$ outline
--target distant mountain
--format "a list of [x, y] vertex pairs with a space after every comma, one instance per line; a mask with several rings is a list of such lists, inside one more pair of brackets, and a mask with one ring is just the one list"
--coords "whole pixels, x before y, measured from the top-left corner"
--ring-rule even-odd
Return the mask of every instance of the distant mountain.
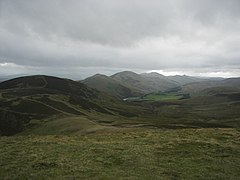
[[206, 80], [204, 79], [203, 79], [195, 77], [183, 75], [176, 75], [174, 76], [168, 76], [167, 78], [176, 82], [180, 85], [182, 85], [194, 82], [201, 82]]
[[226, 86], [240, 88], [240, 78], [227, 78], [229, 79], [225, 79], [221, 81], [220, 80], [221, 85]]
[[133, 72], [128, 71], [124, 71], [113, 75], [111, 77], [121, 82], [121, 83], [130, 87], [134, 87], [134, 88], [138, 89], [139, 92], [145, 93], [149, 93], [155, 91], [163, 91], [177, 86], [179, 85], [175, 82], [166, 78], [165, 77], [165, 76], [155, 73], [146, 74], [137, 74]]
[[122, 71], [124, 72], [120, 72], [113, 75], [110, 77], [112, 78], [119, 81], [120, 82], [127, 85], [133, 86], [137, 87], [135, 85], [139, 84], [145, 80], [142, 76], [136, 73], [129, 71]]
[[175, 88], [183, 85], [186, 84], [194, 82], [201, 82], [206, 80], [204, 79], [184, 75], [182, 76], [178, 75], [174, 76], [165, 76], [156, 72], [138, 74], [129, 71], [125, 71], [112, 75], [111, 77], [119, 81], [124, 85], [133, 86], [141, 91], [145, 93], [149, 93], [155, 91], [165, 91], [169, 89]]
[[202, 79], [200, 78], [183, 75], [184, 76], [165, 76], [155, 72], [138, 74], [130, 71], [124, 71], [115, 74], [109, 77], [105, 75], [97, 74], [82, 81], [81, 82], [91, 87], [118, 97], [124, 98], [126, 97], [137, 96], [153, 92], [160, 91], [165, 91], [176, 88], [188, 83], [206, 81], [206, 79]]
[[182, 91], [185, 92], [190, 92], [188, 93], [199, 95], [197, 94], [205, 93], [214, 89], [214, 91], [220, 92], [231, 91], [236, 91], [240, 90], [240, 78], [228, 78], [230, 79], [225, 79], [221, 80], [217, 79], [218, 80], [211, 80], [199, 82], [197, 82], [186, 84], [182, 86]]
[[117, 80], [111, 77], [109, 77], [105, 75], [99, 74], [97, 74], [93, 76], [85, 79], [86, 80], [80, 81], [90, 87], [94, 88], [99, 90], [121, 98], [129, 97], [134, 96], [138, 96], [142, 94], [135, 89], [136, 88], [126, 86]]

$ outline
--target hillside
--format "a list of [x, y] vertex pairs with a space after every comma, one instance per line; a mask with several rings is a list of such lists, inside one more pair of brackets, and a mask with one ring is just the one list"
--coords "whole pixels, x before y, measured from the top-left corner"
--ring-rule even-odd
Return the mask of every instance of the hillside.
[[209, 79], [203, 79], [184, 75], [182, 76], [178, 75], [174, 76], [165, 76], [155, 72], [138, 74], [130, 71], [124, 71], [115, 74], [109, 77], [105, 75], [97, 74], [82, 81], [80, 81], [90, 87], [94, 88], [112, 95], [117, 97], [124, 98], [138, 96], [154, 92], [163, 91], [167, 91], [180, 88], [180, 86], [191, 83], [207, 81]]
[[141, 92], [145, 93], [149, 93], [155, 91], [163, 91], [177, 86], [179, 85], [175, 82], [167, 79], [163, 76], [159, 74], [159, 76], [155, 76], [154, 74], [137, 74], [133, 72], [127, 71], [123, 71], [125, 72], [120, 72], [111, 76], [113, 78], [119, 81], [123, 84], [131, 87], [131, 86], [136, 88], [137, 89]]
[[224, 91], [224, 89], [232, 89], [232, 91], [239, 91], [240, 89], [240, 78], [228, 78], [230, 79], [216, 80], [208, 80], [200, 82], [195, 82], [183, 85], [182, 88], [182, 92], [187, 92], [193, 95], [199, 95], [207, 91], [206, 90], [206, 89], [215, 88], [220, 88], [219, 92], [220, 90]]
[[195, 77], [188, 76], [184, 75], [177, 75], [173, 76], [168, 76], [167, 78], [178, 83], [180, 85], [182, 85], [195, 82], [201, 82], [206, 80], [208, 79], [203, 79]]
[[[96, 90], [76, 81], [54, 77], [39, 75], [16, 78], [0, 83], [0, 133], [6, 135], [10, 135], [18, 133], [29, 134], [79, 134], [94, 133], [100, 131], [117, 131], [121, 128], [172, 128], [170, 129], [183, 128], [216, 127], [240, 127], [239, 121], [240, 113], [239, 109], [240, 93], [239, 88], [234, 86], [238, 85], [238, 79], [230, 79], [219, 81], [206, 81], [184, 85], [182, 91], [179, 87], [163, 93], [159, 92], [146, 94], [132, 99], [128, 102], [112, 96], [104, 92]], [[102, 87], [118, 80], [108, 81], [109, 77], [99, 76], [103, 81], [109, 83], [101, 84]], [[145, 79], [143, 77], [132, 73], [127, 73], [137, 78]], [[187, 89], [186, 93], [182, 93], [185, 87], [192, 87]], [[203, 84], [205, 84], [200, 90], [197, 88]], [[134, 81], [130, 77], [127, 81]], [[196, 89], [198, 93], [192, 94]], [[216, 86], [216, 84], [222, 84], [222, 86]]]
[[157, 129], [148, 130], [144, 129], [136, 130], [129, 129], [128, 131], [106, 133], [81, 135], [22, 136], [4, 137], [0, 137], [0, 170], [1, 178], [6, 179], [116, 179], [117, 176], [120, 179], [239, 179], [240, 175], [239, 169], [240, 161], [240, 146], [239, 142], [240, 132], [236, 129], [213, 129], [208, 128], [204, 129], [157, 130]]
[[[17, 78], [0, 83], [0, 120], [1, 128], [0, 132], [4, 134], [12, 134], [23, 131], [24, 127], [39, 125], [47, 119], [61, 119], [67, 117], [79, 116], [79, 123], [85, 123], [95, 125], [88, 121], [95, 120], [101, 122], [101, 118], [105, 118], [107, 123], [107, 116], [113, 117], [130, 116], [136, 116], [138, 107], [132, 107], [115, 98], [104, 93], [88, 87], [81, 83], [67, 79], [63, 79], [49, 76], [38, 75], [36, 76], [30, 76]], [[77, 124], [73, 125], [77, 121], [73, 121], [73, 124], [69, 123], [65, 124], [68, 126], [78, 126]], [[66, 119], [65, 121], [71, 122]], [[77, 131], [78, 129], [73, 130]], [[53, 130], [54, 126], [52, 126]]]
[[92, 88], [94, 88], [100, 91], [102, 91], [110, 94], [120, 98], [125, 98], [127, 97], [138, 96], [142, 94], [136, 90], [136, 89], [132, 87], [128, 87], [124, 85], [120, 82], [119, 81], [105, 75], [100, 74], [96, 74], [96, 75], [89, 77], [82, 81], [81, 82]]
[[165, 76], [156, 72], [153, 72], [149, 73], [142, 73], [141, 75], [148, 78], [153, 78], [153, 80], [157, 80], [157, 81], [161, 80], [163, 82], [159, 82], [163, 84], [165, 83], [168, 84], [166, 83], [171, 83], [175, 84], [179, 86], [190, 83], [195, 82], [200, 82], [205, 80], [200, 78], [190, 76], [182, 75], [169, 76]]
[[117, 80], [123, 84], [128, 86], [132, 86], [136, 88], [140, 91], [143, 91], [144, 93], [148, 93], [160, 91], [165, 91], [167, 90], [176, 88], [189, 83], [199, 82], [203, 82], [207, 80], [208, 79], [202, 79], [200, 78], [183, 75], [183, 76], [178, 75], [174, 76], [165, 76], [156, 72], [138, 74], [133, 72], [127, 71], [123, 71], [125, 72], [120, 72], [113, 75], [111, 77]]

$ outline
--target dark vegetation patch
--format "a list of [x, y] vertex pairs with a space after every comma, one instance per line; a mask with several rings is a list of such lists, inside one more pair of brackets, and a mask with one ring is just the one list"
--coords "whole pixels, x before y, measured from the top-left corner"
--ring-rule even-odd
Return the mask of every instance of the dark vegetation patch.
[[179, 86], [171, 88], [170, 88], [163, 92], [168, 93], [172, 93], [181, 91], [183, 89]]
[[39, 170], [53, 168], [57, 168], [58, 166], [58, 164], [54, 162], [39, 162], [37, 163], [32, 165], [32, 168], [35, 169]]
[[151, 105], [155, 107], [169, 106], [174, 105], [180, 105], [180, 103], [176, 101], [173, 102], [169, 101], [153, 101], [155, 102], [150, 102]]
[[17, 78], [3, 82], [4, 83], [0, 83], [0, 89], [11, 89], [16, 88], [18, 89], [23, 88], [44, 87], [46, 84], [46, 82], [43, 76], [29, 76], [27, 77], [23, 77]]
[[98, 97], [98, 91], [87, 87], [87, 86], [81, 83], [76, 82], [71, 80], [58, 78], [54, 77], [48, 77], [47, 80], [48, 84], [47, 84], [46, 88], [57, 90], [60, 92], [67, 94], [74, 95], [78, 95], [82, 97], [93, 99]]
[[61, 112], [59, 112], [54, 109], [37, 102], [35, 102], [25, 99], [21, 100], [18, 105], [11, 105], [9, 108], [14, 111], [19, 112], [33, 114], [43, 114], [47, 116], [54, 115], [54, 114], [58, 114]]
[[235, 101], [239, 101], [240, 99], [240, 93], [230, 93], [232, 94], [226, 93], [227, 94], [223, 93], [219, 93], [221, 94], [217, 94], [216, 96], [221, 97], [227, 97], [232, 100]]
[[139, 115], [135, 114], [132, 112], [126, 110], [122, 110], [117, 108], [107, 108], [110, 110], [116, 113], [117, 113], [122, 116], [129, 117], [135, 117]]
[[240, 101], [240, 93], [233, 93], [235, 94], [230, 94], [228, 97], [232, 100], [236, 101]]
[[24, 120], [18, 116], [17, 117], [14, 113], [3, 111], [1, 109], [0, 114], [0, 135], [7, 135], [5, 136], [13, 135], [17, 133], [22, 132], [24, 129]]
[[111, 115], [113, 114], [102, 107], [96, 104], [97, 103], [90, 102], [90, 101], [83, 98], [79, 96], [70, 96], [70, 100], [69, 102], [73, 104], [78, 105], [84, 109], [89, 110], [95, 110], [95, 111], [107, 114], [111, 114]]
[[45, 103], [51, 106], [64, 112], [65, 112], [77, 115], [84, 115], [84, 114], [78, 111], [73, 108], [72, 108], [64, 103], [57, 101], [52, 100], [45, 96], [41, 98], [36, 101], [39, 101], [43, 103]]
[[153, 101], [164, 101], [179, 100], [188, 99], [190, 98], [190, 94], [186, 93], [178, 93], [168, 92], [164, 92], [158, 91], [160, 92], [154, 92], [146, 94], [142, 96], [136, 97], [131, 97], [123, 99], [126, 101], [133, 102]]
[[[89, 88], [85, 85], [81, 83], [77, 82], [67, 79], [63, 79], [55, 77], [48, 76], [44, 76], [38, 75], [40, 76], [34, 76], [22, 77], [14, 79], [0, 83], [0, 89], [5, 90], [16, 89], [17, 92], [20, 89], [24, 89], [24, 92], [20, 91], [20, 93], [29, 93], [32, 94], [37, 92], [35, 91], [38, 91], [38, 93], [49, 91], [48, 92], [59, 94], [57, 93], [64, 94], [72, 94], [81, 96], [86, 98], [90, 98], [93, 99], [98, 97], [99, 92], [96, 90]], [[31, 89], [29, 91], [25, 90], [27, 89]]]
[[233, 105], [235, 105], [240, 106], [240, 102], [234, 102]]
[[31, 96], [41, 94], [39, 95], [44, 94], [53, 94], [57, 93], [57, 91], [53, 91], [49, 89], [40, 88], [34, 89], [36, 88], [30, 88], [26, 89], [17, 89], [9, 90], [5, 92], [2, 93], [3, 98], [10, 98], [18, 96], [20, 97], [25, 96]]

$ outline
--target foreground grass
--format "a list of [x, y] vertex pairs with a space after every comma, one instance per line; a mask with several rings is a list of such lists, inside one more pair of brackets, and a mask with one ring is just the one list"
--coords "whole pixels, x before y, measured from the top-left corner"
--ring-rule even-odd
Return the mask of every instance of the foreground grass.
[[240, 131], [236, 129], [183, 129], [181, 130], [137, 130], [133, 132], [125, 132], [85, 135], [86, 136], [28, 136], [0, 137], [0, 174], [1, 179], [50, 179], [88, 178], [95, 179], [116, 179], [120, 178], [133, 179], [180, 179], [238, 179], [240, 175]]

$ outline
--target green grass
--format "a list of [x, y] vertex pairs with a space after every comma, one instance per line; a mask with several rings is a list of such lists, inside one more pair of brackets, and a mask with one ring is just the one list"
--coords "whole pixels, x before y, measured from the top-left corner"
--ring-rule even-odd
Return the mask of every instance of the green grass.
[[0, 137], [0, 173], [2, 179], [103, 179], [204, 179], [238, 179], [240, 176], [240, 145], [239, 141], [240, 135], [240, 131], [236, 129], [201, 129], [163, 130], [151, 130], [137, 129], [134, 131], [126, 131], [115, 133], [100, 133], [83, 136], [63, 136], [24, 136]]
[[144, 100], [160, 101], [169, 100], [177, 100], [181, 98], [183, 96], [179, 95], [181, 96], [175, 94], [163, 93], [152, 93], [150, 94], [149, 94], [143, 97]]
[[19, 134], [22, 135], [72, 135], [82, 135], [99, 132], [104, 131], [106, 132], [111, 131], [117, 131], [115, 127], [111, 126], [107, 126], [97, 123], [94, 121], [84, 116], [69, 116], [71, 117], [64, 115], [60, 116], [56, 116], [55, 118], [45, 119], [45, 121], [35, 120], [30, 121], [30, 122], [27, 129], [21, 133]]
[[166, 93], [156, 92], [158, 93], [153, 93], [147, 94], [143, 96], [137, 97], [131, 97], [124, 99], [127, 101], [137, 101], [135, 102], [142, 101], [163, 101], [178, 100], [182, 98], [183, 98], [184, 95], [180, 94], [181, 95], [174, 93]]

